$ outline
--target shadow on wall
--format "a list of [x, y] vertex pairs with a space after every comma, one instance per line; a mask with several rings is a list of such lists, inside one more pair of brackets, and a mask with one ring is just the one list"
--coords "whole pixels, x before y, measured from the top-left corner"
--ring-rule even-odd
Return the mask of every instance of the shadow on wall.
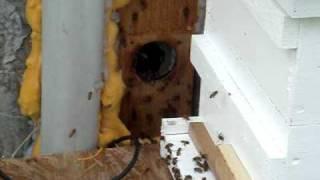
[[28, 134], [32, 128], [31, 124], [26, 117], [21, 116], [17, 100], [19, 93], [20, 85], [25, 66], [25, 61], [30, 49], [30, 45], [28, 42], [28, 37], [30, 30], [25, 22], [24, 13], [25, 0], [0, 0], [0, 157], [9, 157], [12, 153]]

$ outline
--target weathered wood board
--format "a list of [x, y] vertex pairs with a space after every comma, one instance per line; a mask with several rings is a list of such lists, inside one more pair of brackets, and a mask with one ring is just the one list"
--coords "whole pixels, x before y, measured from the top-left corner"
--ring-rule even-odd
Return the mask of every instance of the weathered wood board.
[[207, 155], [208, 163], [210, 167], [215, 173], [216, 177], [220, 180], [251, 180], [251, 179], [247, 171], [233, 149], [231, 145], [224, 144], [218, 145], [214, 143], [207, 130], [203, 123], [190, 123], [190, 135], [198, 150], [200, 152]]
[[[198, 0], [186, 0], [182, 1], [162, 0], [132, 0], [129, 5], [119, 11], [120, 17], [120, 33], [121, 31], [119, 54], [124, 81], [127, 87], [127, 93], [123, 99], [120, 116], [131, 132], [135, 135], [159, 136], [160, 132], [161, 118], [183, 117], [192, 115], [194, 103], [193, 98], [196, 87], [194, 86], [195, 74], [194, 68], [190, 62], [190, 52], [191, 36], [194, 30], [198, 17]], [[137, 51], [146, 44], [152, 42], [164, 42], [176, 51], [176, 63], [171, 72], [161, 79], [150, 82], [143, 81], [138, 75], [134, 67], [134, 58]]]
[[132, 0], [129, 5], [124, 8], [120, 10], [121, 18], [120, 26], [123, 33], [130, 35], [150, 34], [161, 33], [186, 33], [193, 34], [194, 26], [198, 20], [198, 0], [136, 0]]
[[[78, 158], [88, 157], [96, 153], [96, 152], [59, 155], [47, 156], [28, 159], [4, 160], [0, 161], [0, 169], [15, 180], [49, 180], [53, 179], [55, 180], [60, 179], [77, 180], [81, 179], [86, 180], [86, 179], [107, 180], [111, 179], [113, 176], [117, 175], [125, 168], [132, 157], [133, 149], [132, 147], [120, 147], [122, 148], [106, 149], [94, 159], [83, 161], [79, 161]], [[144, 145], [140, 153], [139, 160], [136, 165], [124, 179], [166, 180], [171, 179], [171, 176], [164, 161], [160, 160], [159, 149], [159, 145]]]

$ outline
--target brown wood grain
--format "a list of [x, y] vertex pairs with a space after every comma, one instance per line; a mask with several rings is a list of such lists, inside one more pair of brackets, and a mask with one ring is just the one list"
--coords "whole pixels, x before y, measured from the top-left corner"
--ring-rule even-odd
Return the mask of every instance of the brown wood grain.
[[216, 177], [220, 180], [249, 180], [251, 179], [249, 175], [241, 162], [233, 149], [231, 145], [224, 144], [220, 145], [216, 145], [213, 141], [203, 123], [190, 123], [190, 135], [198, 150], [200, 152], [207, 155], [208, 163], [210, 167], [215, 173]]
[[131, 2], [125, 7], [120, 10], [121, 19], [120, 26], [122, 31], [126, 34], [133, 35], [161, 33], [187, 33], [191, 34], [193, 31], [198, 18], [198, 0], [131, 0]]
[[[132, 0], [128, 5], [119, 10], [120, 18], [120, 37], [119, 56], [124, 81], [127, 87], [127, 92], [123, 99], [121, 108], [120, 117], [133, 135], [143, 135], [153, 137], [160, 135], [161, 118], [184, 117], [195, 115], [191, 112], [198, 112], [193, 109], [197, 95], [193, 96], [195, 91], [198, 88], [194, 86], [195, 71], [190, 61], [190, 55], [191, 37], [198, 18], [198, 10], [199, 4], [198, 0]], [[177, 54], [176, 65], [170, 74], [163, 79], [151, 82], [145, 82], [140, 79], [133, 68], [133, 58], [137, 50], [144, 45], [154, 41], [160, 41], [168, 44], [175, 49]]]
[[[10, 176], [14, 180], [57, 180], [61, 179], [76, 180], [108, 180], [122, 171], [131, 159], [133, 151], [133, 147], [121, 147], [123, 148], [107, 149], [94, 159], [83, 161], [77, 160], [80, 158], [87, 157], [96, 153], [94, 152], [47, 156], [27, 159], [3, 160], [0, 161], [0, 169]], [[159, 145], [145, 145], [140, 153], [139, 160], [128, 176], [123, 179], [156, 180], [166, 180], [171, 179], [171, 176], [164, 161], [160, 160], [159, 149]]]

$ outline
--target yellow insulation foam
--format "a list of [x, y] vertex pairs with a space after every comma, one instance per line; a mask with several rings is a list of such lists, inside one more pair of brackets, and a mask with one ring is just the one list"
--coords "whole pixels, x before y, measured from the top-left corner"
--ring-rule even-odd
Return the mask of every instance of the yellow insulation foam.
[[[106, 26], [106, 36], [107, 40], [105, 54], [106, 64], [108, 71], [108, 73], [102, 93], [101, 102], [103, 106], [100, 115], [100, 122], [99, 145], [104, 146], [114, 139], [131, 134], [119, 118], [119, 114], [121, 105], [121, 101], [125, 91], [125, 86], [122, 79], [122, 75], [119, 68], [116, 43], [119, 31], [116, 23], [111, 20], [111, 16], [112, 12], [128, 4], [131, 0], [113, 0], [112, 8], [108, 10], [107, 16], [108, 20]], [[26, 63], [26, 69], [23, 76], [23, 80], [20, 91], [18, 102], [20, 106], [22, 114], [31, 117], [37, 124], [40, 116], [41, 90], [41, 14], [41, 0], [27, 0], [26, 5], [26, 14], [27, 20], [32, 29], [31, 39], [32, 49]], [[33, 155], [35, 156], [40, 154], [40, 137], [38, 137], [33, 149]]]
[[100, 126], [99, 143], [100, 147], [104, 146], [113, 140], [123, 136], [129, 135], [130, 133], [120, 119], [119, 114], [121, 105], [121, 101], [125, 91], [125, 85], [122, 79], [122, 74], [119, 68], [119, 63], [116, 51], [116, 42], [118, 38], [119, 29], [117, 25], [111, 18], [112, 12], [127, 5], [131, 0], [113, 0], [112, 9], [109, 9], [107, 15], [108, 20], [106, 25], [107, 37], [107, 43], [105, 52], [107, 69], [108, 69], [108, 74], [102, 94], [102, 103], [103, 107], [102, 110]]
[[26, 69], [23, 76], [23, 80], [18, 101], [21, 109], [22, 114], [31, 117], [35, 121], [39, 120], [40, 114], [40, 100], [41, 86], [40, 82], [41, 76], [41, 0], [28, 0], [26, 4], [26, 17], [28, 22], [32, 29], [31, 39], [32, 47], [30, 54], [26, 61]]

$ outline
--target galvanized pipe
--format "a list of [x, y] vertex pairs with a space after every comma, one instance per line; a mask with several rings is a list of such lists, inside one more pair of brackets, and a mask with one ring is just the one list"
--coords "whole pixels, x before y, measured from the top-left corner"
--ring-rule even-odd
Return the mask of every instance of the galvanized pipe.
[[101, 82], [101, 75], [103, 68], [104, 18], [104, 0], [43, 0], [42, 39], [42, 61], [42, 97], [41, 128], [41, 152], [45, 154], [87, 150], [97, 146], [98, 120], [100, 97], [99, 85]]

